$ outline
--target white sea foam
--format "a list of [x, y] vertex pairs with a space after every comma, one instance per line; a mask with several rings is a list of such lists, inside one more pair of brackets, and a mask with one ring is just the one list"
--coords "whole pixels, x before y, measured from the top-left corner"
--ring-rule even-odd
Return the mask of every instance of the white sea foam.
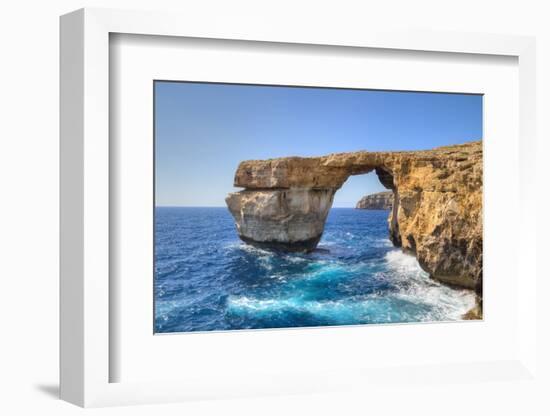
[[[377, 322], [426, 321], [458, 320], [475, 305], [475, 295], [471, 291], [453, 289], [430, 279], [427, 273], [421, 269], [415, 257], [402, 253], [399, 249], [386, 254], [387, 271], [377, 274], [377, 278], [389, 280], [398, 290], [394, 292], [381, 294], [376, 293], [339, 300], [325, 300], [321, 301], [305, 300], [300, 297], [266, 298], [266, 299], [243, 296], [229, 297], [228, 302], [228, 309], [235, 313], [259, 313], [302, 312], [329, 319], [336, 323], [344, 323], [352, 321]], [[344, 265], [328, 262], [319, 262], [311, 273], [304, 275], [303, 280], [332, 278], [339, 273], [349, 271]], [[426, 312], [419, 315], [417, 305], [425, 305]], [[412, 308], [409, 315], [406, 308]]]
[[269, 313], [286, 311], [305, 312], [320, 315], [333, 315], [344, 312], [349, 309], [351, 305], [349, 302], [335, 301], [306, 301], [297, 297], [293, 297], [277, 299], [260, 299], [244, 296], [238, 297], [229, 297], [228, 304], [229, 309], [235, 312], [262, 312]]
[[421, 302], [432, 307], [433, 313], [425, 317], [425, 320], [456, 320], [461, 319], [462, 315], [475, 306], [475, 294], [469, 290], [454, 289], [431, 279], [428, 274], [422, 270], [414, 256], [406, 254], [397, 249], [388, 253], [385, 259], [388, 265], [392, 280], [400, 287], [400, 291], [394, 295], [397, 298], [413, 302]]
[[403, 253], [401, 250], [396, 249], [391, 251], [386, 254], [385, 259], [389, 267], [396, 270], [403, 272], [416, 273], [423, 272], [414, 256]]
[[[250, 296], [233, 296], [228, 298], [227, 305], [230, 312], [238, 314], [265, 314], [291, 312], [305, 313], [328, 319], [336, 324], [354, 322], [448, 321], [461, 319], [464, 314], [475, 305], [475, 296], [472, 291], [453, 289], [429, 278], [429, 274], [422, 270], [414, 256], [404, 253], [396, 248], [385, 255], [385, 269], [372, 275], [374, 279], [385, 280], [398, 289], [389, 293], [373, 293], [346, 299], [317, 301], [304, 299], [300, 296], [265, 298], [257, 298]], [[289, 276], [283, 273], [275, 273], [271, 277], [284, 283], [288, 281], [344, 279], [357, 273], [360, 268], [370, 266], [365, 264], [348, 264], [321, 259], [315, 260], [295, 255], [283, 255], [284, 260], [295, 263], [312, 262], [302, 276]], [[251, 246], [241, 244], [234, 248], [255, 254], [260, 266], [268, 270], [272, 270], [277, 254]], [[426, 312], [422, 312], [423, 304]]]

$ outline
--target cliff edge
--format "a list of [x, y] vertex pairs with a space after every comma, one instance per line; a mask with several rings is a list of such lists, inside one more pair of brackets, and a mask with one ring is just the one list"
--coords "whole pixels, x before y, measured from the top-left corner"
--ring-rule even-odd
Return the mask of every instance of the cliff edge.
[[332, 204], [335, 193], [351, 175], [365, 174], [374, 170], [383, 185], [392, 192], [394, 201], [389, 217], [389, 237], [393, 244], [416, 256], [420, 265], [433, 279], [456, 286], [473, 289], [480, 293], [482, 280], [482, 194], [483, 181], [482, 143], [478, 141], [452, 146], [442, 147], [424, 151], [398, 152], [356, 152], [332, 154], [320, 157], [291, 157], [241, 162], [235, 174], [234, 185], [245, 190], [229, 194], [225, 200], [235, 220], [239, 236], [245, 242], [263, 247], [289, 251], [311, 251], [316, 247], [322, 235], [326, 218]]
[[386, 191], [384, 192], [379, 192], [374, 194], [370, 194], [363, 197], [358, 201], [355, 208], [357, 209], [376, 210], [389, 210], [392, 208], [393, 200], [393, 191]]

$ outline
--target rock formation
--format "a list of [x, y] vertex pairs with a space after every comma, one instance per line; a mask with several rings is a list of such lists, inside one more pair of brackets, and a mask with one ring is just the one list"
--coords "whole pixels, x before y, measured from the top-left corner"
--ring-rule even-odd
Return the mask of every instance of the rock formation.
[[394, 202], [389, 218], [389, 236], [394, 245], [416, 256], [420, 265], [433, 278], [449, 284], [481, 291], [482, 270], [482, 145], [480, 141], [453, 146], [443, 147], [425, 151], [403, 152], [364, 152], [342, 153], [310, 158], [292, 157], [242, 162], [236, 171], [234, 185], [245, 190], [227, 195], [226, 202], [235, 220], [239, 237], [248, 243], [264, 247], [293, 251], [309, 251], [314, 249], [322, 236], [325, 221], [335, 193], [350, 175], [366, 174], [374, 170], [383, 185], [394, 193]]
[[384, 192], [380, 192], [373, 194], [367, 195], [363, 197], [358, 201], [356, 205], [356, 209], [377, 210], [389, 210], [392, 208], [393, 198], [393, 191], [386, 191]]

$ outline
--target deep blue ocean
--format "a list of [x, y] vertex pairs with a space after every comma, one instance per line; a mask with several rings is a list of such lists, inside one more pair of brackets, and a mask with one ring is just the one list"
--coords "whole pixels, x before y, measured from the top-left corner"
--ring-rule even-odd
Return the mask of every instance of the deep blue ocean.
[[450, 288], [431, 280], [420, 268], [415, 258], [393, 247], [388, 238], [387, 211], [358, 210], [350, 208], [332, 208], [318, 250], [309, 254], [288, 254], [276, 253], [248, 246], [238, 239], [233, 219], [226, 208], [183, 208], [159, 207], [155, 215], [155, 332], [178, 332], [362, 324], [443, 321], [459, 320], [474, 304], [474, 294], [469, 291]]

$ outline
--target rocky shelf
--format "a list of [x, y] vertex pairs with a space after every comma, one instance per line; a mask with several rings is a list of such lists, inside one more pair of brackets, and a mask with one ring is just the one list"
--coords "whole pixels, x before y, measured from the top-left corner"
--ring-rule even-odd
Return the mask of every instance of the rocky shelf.
[[320, 157], [290, 157], [242, 162], [235, 173], [234, 185], [245, 190], [229, 194], [225, 200], [235, 220], [239, 237], [247, 243], [278, 250], [309, 251], [316, 247], [322, 235], [327, 215], [332, 205], [334, 194], [351, 175], [365, 174], [374, 170], [382, 184], [392, 192], [394, 201], [389, 217], [389, 237], [393, 244], [416, 256], [421, 267], [436, 280], [460, 287], [474, 289], [481, 294], [482, 280], [482, 143], [478, 141], [452, 146], [423, 151], [401, 152], [359, 152], [332, 154]]

